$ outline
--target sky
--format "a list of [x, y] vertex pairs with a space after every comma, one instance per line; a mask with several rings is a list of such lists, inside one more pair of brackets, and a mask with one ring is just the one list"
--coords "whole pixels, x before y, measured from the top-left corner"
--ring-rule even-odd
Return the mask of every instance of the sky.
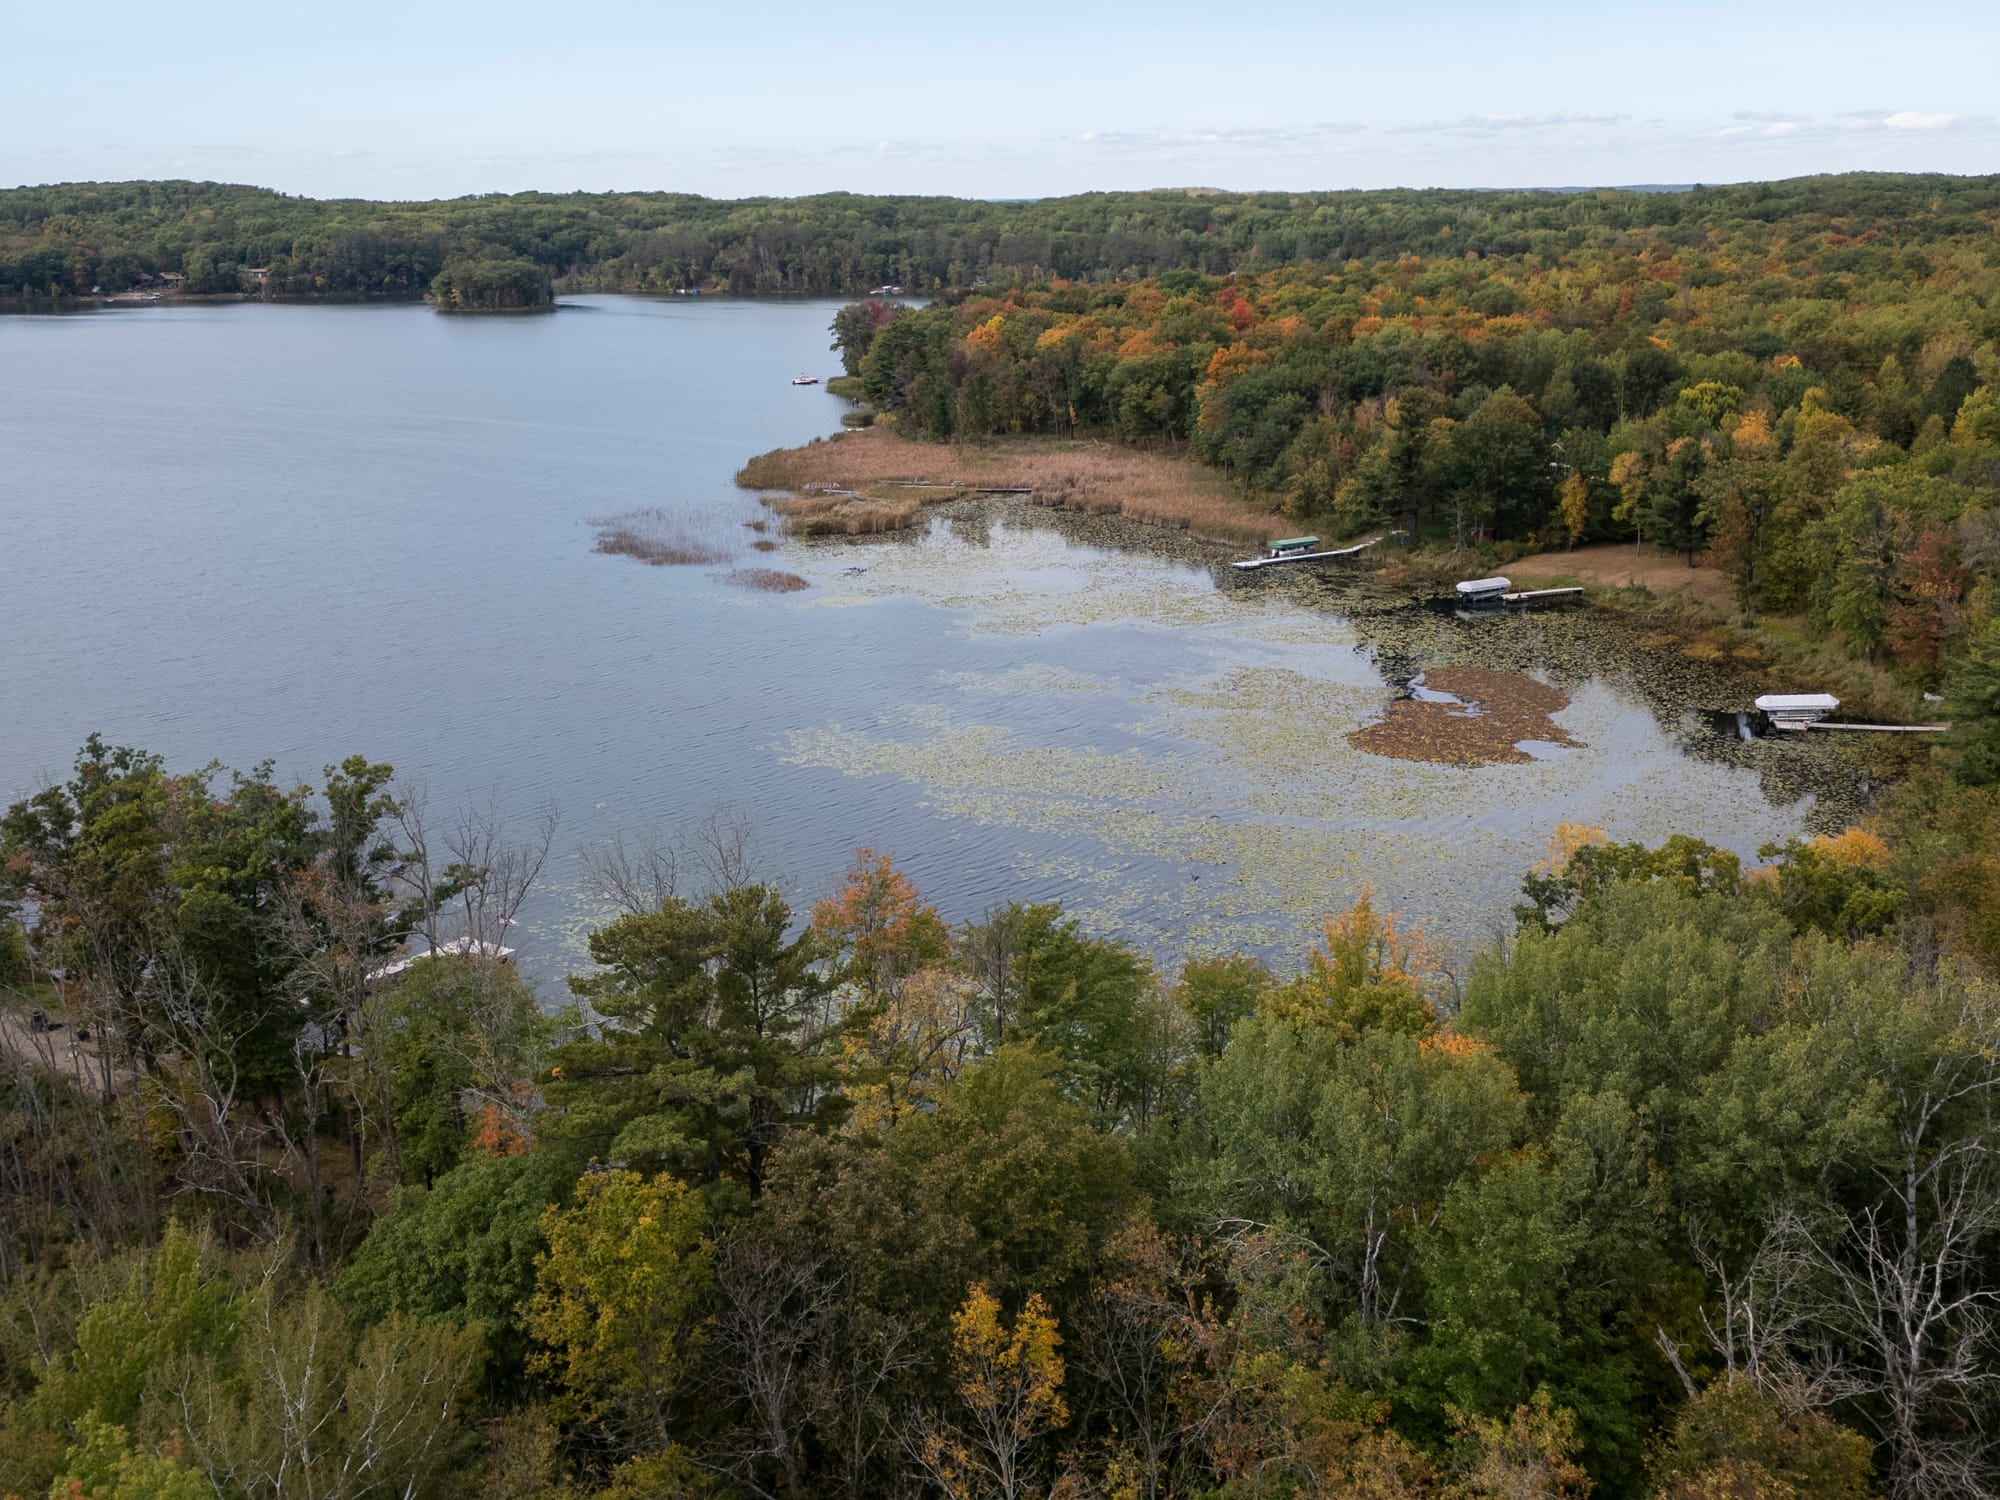
[[1517, 187], [1744, 181], [1852, 169], [2000, 172], [2000, 3], [1753, 0], [1620, 7], [1555, 0], [1417, 5], [1156, 0], [1144, 5], [1012, 0], [1004, 4], [757, 5], [470, 3], [174, 10], [115, 1], [86, 8], [21, 7], [8, 19], [0, 62], [0, 184], [171, 177], [243, 182], [316, 197], [427, 198], [515, 190], [673, 190], [725, 197], [845, 190], [1009, 198], [1152, 186], [1298, 190], [1398, 186]]

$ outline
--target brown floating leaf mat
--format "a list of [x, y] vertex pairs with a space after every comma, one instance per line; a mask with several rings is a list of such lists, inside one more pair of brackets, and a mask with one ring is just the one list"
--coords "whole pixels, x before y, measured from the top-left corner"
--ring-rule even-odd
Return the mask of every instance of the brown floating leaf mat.
[[1437, 668], [1422, 674], [1422, 685], [1460, 701], [1399, 700], [1390, 704], [1382, 719], [1348, 735], [1349, 743], [1359, 750], [1390, 757], [1447, 764], [1472, 765], [1530, 762], [1534, 757], [1517, 747], [1525, 739], [1575, 747], [1581, 745], [1549, 717], [1570, 704], [1567, 693], [1522, 674], [1485, 668]]

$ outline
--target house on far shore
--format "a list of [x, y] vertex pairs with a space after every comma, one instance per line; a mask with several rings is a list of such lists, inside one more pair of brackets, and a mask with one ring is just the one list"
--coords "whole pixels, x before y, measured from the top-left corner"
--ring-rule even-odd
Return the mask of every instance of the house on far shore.
[[269, 272], [269, 267], [253, 267], [243, 269], [242, 275], [248, 278], [253, 285], [262, 287], [267, 281]]
[[158, 279], [161, 283], [170, 288], [177, 288], [185, 281], [184, 273], [165, 271], [158, 273]]

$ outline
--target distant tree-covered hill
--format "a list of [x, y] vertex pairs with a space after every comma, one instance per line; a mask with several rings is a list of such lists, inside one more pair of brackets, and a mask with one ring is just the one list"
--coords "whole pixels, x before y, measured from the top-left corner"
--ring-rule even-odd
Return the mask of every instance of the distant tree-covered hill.
[[1093, 194], [1020, 202], [830, 194], [794, 199], [715, 200], [673, 193], [496, 195], [437, 202], [316, 201], [252, 187], [179, 181], [57, 185], [0, 191], [0, 294], [59, 295], [128, 289], [172, 273], [188, 292], [256, 291], [272, 297], [420, 297], [452, 258], [534, 261], [568, 290], [726, 289], [734, 292], [849, 294], [892, 283], [924, 292], [1050, 277], [1097, 282], [1186, 269], [1206, 274], [1396, 256], [1534, 255], [1552, 261], [1583, 250], [1654, 245], [1691, 248], [1762, 225], [1778, 250], [1833, 233], [1901, 242], [1994, 234], [2000, 179], [1861, 174], [1689, 190], [1485, 191], [1453, 190], [1240, 194], [1187, 190]]

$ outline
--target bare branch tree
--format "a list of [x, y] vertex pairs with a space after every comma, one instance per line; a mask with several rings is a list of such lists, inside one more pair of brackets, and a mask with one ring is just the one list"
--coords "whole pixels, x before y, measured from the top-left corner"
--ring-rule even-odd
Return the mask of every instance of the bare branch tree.
[[712, 890], [730, 890], [752, 883], [758, 858], [755, 820], [748, 810], [738, 807], [722, 807], [714, 810], [704, 817], [696, 831], [696, 857]]
[[635, 914], [657, 910], [678, 893], [681, 860], [676, 850], [653, 831], [638, 836], [629, 845], [623, 833], [598, 850], [583, 852], [586, 881], [604, 898], [615, 903], [622, 913]]
[[[874, 1462], [894, 1435], [888, 1390], [897, 1377], [921, 1362], [903, 1325], [873, 1319], [857, 1300], [850, 1276], [832, 1271], [823, 1260], [801, 1260], [754, 1234], [737, 1233], [719, 1247], [713, 1266], [720, 1306], [710, 1337], [718, 1356], [715, 1380], [743, 1413], [743, 1419], [722, 1429], [707, 1461], [750, 1493], [772, 1500], [794, 1500], [832, 1485], [857, 1500], [880, 1490]], [[809, 1460], [821, 1456], [817, 1475]]]
[[510, 843], [498, 812], [490, 805], [482, 809], [467, 809], [448, 833], [446, 847], [457, 890], [450, 907], [462, 936], [480, 953], [497, 953], [539, 878], [552, 847], [559, 819], [553, 806], [545, 807], [536, 817], [525, 840]]

